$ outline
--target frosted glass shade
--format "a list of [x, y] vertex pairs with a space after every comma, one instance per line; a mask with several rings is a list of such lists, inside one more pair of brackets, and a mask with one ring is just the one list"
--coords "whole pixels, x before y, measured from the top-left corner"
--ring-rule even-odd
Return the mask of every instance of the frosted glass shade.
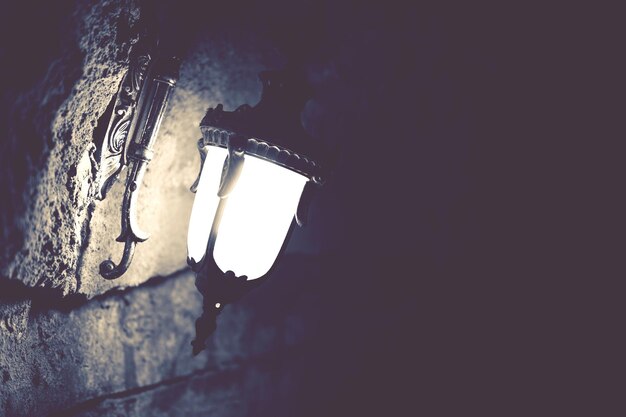
[[218, 231], [213, 254], [216, 263], [223, 272], [231, 270], [238, 276], [246, 275], [249, 280], [259, 278], [268, 272], [279, 253], [293, 220], [304, 186], [308, 179], [304, 176], [272, 163], [246, 154], [241, 176], [227, 200]]
[[189, 223], [187, 249], [189, 258], [195, 263], [199, 263], [205, 254], [212, 225], [220, 199], [217, 194], [220, 183], [221, 175], [224, 162], [227, 155], [227, 150], [219, 147], [209, 146], [203, 166], [193, 205]]

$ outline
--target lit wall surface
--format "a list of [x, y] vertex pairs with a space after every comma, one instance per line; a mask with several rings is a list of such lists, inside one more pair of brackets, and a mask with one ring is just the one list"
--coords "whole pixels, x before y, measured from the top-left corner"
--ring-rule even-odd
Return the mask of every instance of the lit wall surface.
[[[556, 53], [571, 41], [549, 43], [552, 25], [546, 14], [455, 8], [449, 9], [347, 1], [244, 1], [236, 3], [108, 0], [87, 3], [66, 0], [32, 5], [15, 2], [0, 5], [0, 320], [0, 416], [264, 416], [509, 415], [534, 402], [543, 385], [565, 387], [544, 378], [543, 343], [553, 334], [543, 301], [556, 291], [544, 274], [560, 275], [541, 262], [570, 259], [567, 245], [560, 241], [571, 229], [562, 223], [569, 212], [545, 209], [557, 188], [541, 174], [541, 162], [531, 163], [535, 155], [559, 154], [542, 139], [556, 130], [533, 128], [532, 120], [570, 120], [555, 98], [570, 89], [545, 77], [572, 72], [556, 70]], [[332, 175], [315, 196], [306, 228], [297, 228], [271, 279], [223, 311], [206, 351], [193, 358], [190, 344], [202, 305], [186, 262], [189, 220], [194, 196], [189, 190], [201, 166], [196, 146], [205, 109], [222, 103], [227, 111], [260, 100], [259, 71], [280, 68], [288, 63], [301, 67], [314, 91], [301, 118], [307, 131], [336, 154]], [[138, 246], [131, 268], [120, 280], [106, 281], [97, 274], [100, 261], [120, 258], [123, 245], [117, 242], [123, 181], [115, 184], [104, 201], [94, 200], [95, 146], [106, 122], [106, 110], [121, 79], [136, 28], [154, 10], [164, 46], [181, 51], [181, 76], [167, 109], [139, 198], [138, 220], [152, 237]], [[545, 213], [559, 213], [558, 221], [546, 221]], [[536, 177], [538, 186], [526, 187], [523, 182]], [[531, 281], [541, 276], [541, 292]], [[541, 138], [541, 148], [528, 142]], [[191, 251], [202, 253], [202, 243]]]

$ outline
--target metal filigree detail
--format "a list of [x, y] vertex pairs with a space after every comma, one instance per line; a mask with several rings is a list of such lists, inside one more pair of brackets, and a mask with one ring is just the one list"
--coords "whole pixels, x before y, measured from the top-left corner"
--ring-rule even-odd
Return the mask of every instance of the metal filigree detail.
[[131, 126], [131, 122], [136, 109], [137, 101], [151, 58], [150, 54], [137, 51], [130, 56], [130, 67], [128, 71], [123, 77], [116, 96], [114, 107], [109, 122], [108, 127], [99, 149], [99, 161], [100, 167], [97, 178], [96, 199], [104, 199], [108, 190], [126, 163], [125, 156], [126, 142]]
[[259, 77], [263, 85], [261, 100], [253, 107], [246, 104], [239, 106], [235, 111], [224, 111], [222, 104], [208, 109], [200, 124], [205, 143], [225, 148], [233, 134], [247, 138], [245, 153], [258, 157], [292, 170], [308, 177], [316, 183], [322, 183], [328, 171], [328, 159], [323, 145], [315, 140], [304, 130], [301, 120], [302, 109], [311, 95], [311, 90], [301, 73], [287, 70], [262, 72]]
[[[248, 138], [245, 145], [245, 153], [274, 163], [294, 171], [311, 179], [316, 182], [322, 182], [320, 168], [316, 162], [307, 156], [297, 153], [283, 147], [255, 138]], [[228, 147], [229, 141], [235, 134], [231, 131], [211, 126], [201, 126], [201, 130], [204, 140], [203, 144], [213, 146]]]
[[149, 65], [151, 61], [151, 57], [148, 53], [144, 55], [138, 55], [135, 66], [131, 68], [132, 78], [132, 88], [130, 93], [138, 93], [140, 90], [146, 75], [147, 70]]
[[[111, 139], [108, 144], [110, 155], [118, 155], [122, 152], [124, 145], [125, 140], [127, 136], [130, 123], [130, 119], [127, 115], [125, 118], [120, 120], [117, 125], [114, 129], [112, 134]], [[122, 111], [120, 109], [120, 114]]]
[[180, 61], [174, 58], [151, 60], [147, 68], [143, 67], [147, 61], [140, 61], [138, 69], [127, 74], [133, 82], [141, 83], [141, 89], [137, 91], [127, 89], [123, 91], [122, 97], [134, 96], [131, 115], [116, 112], [115, 115], [127, 117], [119, 122], [108, 137], [109, 155], [119, 155], [120, 162], [128, 165], [126, 184], [122, 206], [121, 232], [117, 240], [125, 244], [122, 260], [117, 264], [110, 260], [103, 261], [100, 265], [100, 274], [107, 279], [116, 279], [126, 272], [132, 261], [136, 243], [146, 241], [150, 235], [139, 227], [137, 216], [137, 197], [147, 167], [153, 156], [153, 148], [168, 100], [178, 78]]

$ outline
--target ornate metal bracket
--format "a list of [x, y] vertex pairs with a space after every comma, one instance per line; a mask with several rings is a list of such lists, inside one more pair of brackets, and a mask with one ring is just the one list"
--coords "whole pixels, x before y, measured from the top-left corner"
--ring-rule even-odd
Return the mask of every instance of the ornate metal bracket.
[[123, 168], [128, 165], [128, 171], [122, 207], [121, 233], [116, 241], [125, 243], [122, 259], [117, 265], [109, 259], [100, 264], [100, 274], [107, 279], [115, 279], [124, 274], [130, 265], [137, 242], [148, 240], [149, 234], [139, 228], [136, 209], [137, 195], [147, 167], [153, 156], [153, 147], [170, 94], [177, 81], [180, 62], [177, 58], [152, 58], [150, 54], [145, 52], [138, 52], [131, 56], [131, 66], [121, 83], [109, 125], [101, 147], [99, 180], [97, 190], [97, 198], [102, 199]]
[[96, 181], [97, 187], [95, 197], [100, 200], [104, 199], [107, 192], [115, 181], [127, 162], [126, 157], [127, 139], [137, 104], [138, 99], [149, 65], [152, 61], [152, 57], [148, 50], [140, 45], [135, 45], [131, 51], [129, 69], [122, 79], [116, 96], [106, 132], [99, 149], [99, 168]]

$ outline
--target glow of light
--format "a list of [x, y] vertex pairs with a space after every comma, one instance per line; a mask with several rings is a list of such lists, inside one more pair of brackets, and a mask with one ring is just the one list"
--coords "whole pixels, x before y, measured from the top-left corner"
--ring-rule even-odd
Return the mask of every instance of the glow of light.
[[202, 170], [193, 205], [189, 223], [187, 249], [188, 247], [188, 257], [196, 263], [200, 262], [204, 257], [213, 221], [220, 200], [217, 194], [220, 182], [223, 165], [227, 154], [227, 150], [219, 147], [209, 146], [205, 161]]
[[[308, 179], [300, 174], [253, 156], [246, 155], [241, 176], [227, 200], [217, 235], [213, 256], [220, 269], [225, 272], [231, 270], [238, 276], [246, 275], [249, 280], [259, 278], [268, 272], [279, 253], [294, 217], [303, 188]], [[206, 241], [204, 233], [202, 238]]]

